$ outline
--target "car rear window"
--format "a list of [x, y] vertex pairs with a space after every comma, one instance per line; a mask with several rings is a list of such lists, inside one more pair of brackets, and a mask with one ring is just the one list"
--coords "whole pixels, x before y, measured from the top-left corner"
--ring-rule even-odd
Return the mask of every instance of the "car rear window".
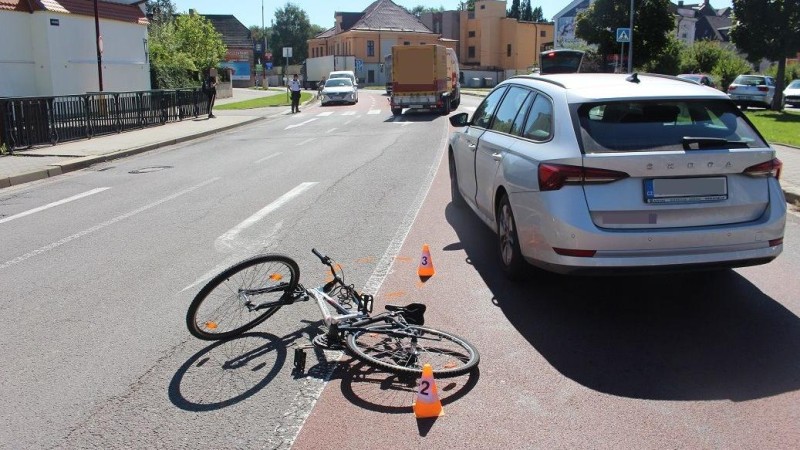
[[746, 76], [740, 75], [735, 79], [733, 83], [736, 84], [750, 86], [762, 86], [767, 84], [765, 77], [757, 76]]
[[708, 149], [763, 148], [768, 146], [745, 119], [733, 103], [726, 101], [704, 100], [664, 101], [638, 101], [591, 103], [584, 104], [577, 108], [584, 151], [588, 153], [667, 151]]

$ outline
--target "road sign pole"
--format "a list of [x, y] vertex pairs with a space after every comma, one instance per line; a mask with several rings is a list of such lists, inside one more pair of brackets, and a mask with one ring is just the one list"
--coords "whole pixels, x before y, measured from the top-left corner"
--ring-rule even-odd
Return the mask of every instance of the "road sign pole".
[[630, 27], [628, 62], [628, 73], [632, 73], [633, 69], [633, 41], [632, 36], [633, 32], [634, 12], [634, 0], [631, 0], [630, 5], [630, 20], [629, 29]]

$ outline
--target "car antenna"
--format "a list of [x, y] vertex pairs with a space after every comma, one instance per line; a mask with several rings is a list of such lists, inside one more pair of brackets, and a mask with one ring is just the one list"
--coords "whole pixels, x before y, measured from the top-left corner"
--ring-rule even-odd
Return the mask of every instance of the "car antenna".
[[630, 75], [630, 76], [626, 78], [627, 81], [635, 83], [639, 83], [640, 81], [638, 77], [638, 73], [635, 72]]

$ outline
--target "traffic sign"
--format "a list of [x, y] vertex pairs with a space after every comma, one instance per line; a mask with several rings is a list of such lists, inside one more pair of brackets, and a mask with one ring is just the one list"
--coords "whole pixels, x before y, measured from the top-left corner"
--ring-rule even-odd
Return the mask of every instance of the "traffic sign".
[[631, 29], [629, 28], [617, 28], [616, 31], [616, 41], [622, 43], [626, 43], [631, 41]]
[[288, 58], [286, 57], [291, 58], [292, 56], [292, 47], [283, 47], [283, 57]]

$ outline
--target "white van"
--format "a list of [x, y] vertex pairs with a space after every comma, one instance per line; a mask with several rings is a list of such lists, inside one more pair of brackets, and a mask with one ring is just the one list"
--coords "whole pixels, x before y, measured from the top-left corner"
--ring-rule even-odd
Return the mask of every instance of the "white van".
[[353, 71], [333, 71], [329, 73], [328, 79], [341, 78], [346, 78], [350, 79], [354, 87], [358, 88], [358, 83]]

